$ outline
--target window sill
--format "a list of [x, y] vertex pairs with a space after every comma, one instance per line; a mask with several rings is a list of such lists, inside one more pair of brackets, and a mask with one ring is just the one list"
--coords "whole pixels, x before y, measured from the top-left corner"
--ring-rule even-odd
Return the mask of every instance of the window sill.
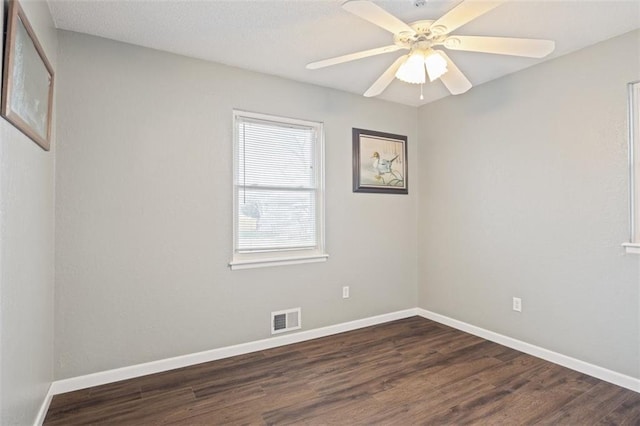
[[628, 253], [640, 254], [640, 243], [623, 243], [622, 246], [626, 249], [624, 250]]
[[266, 267], [312, 263], [323, 262], [327, 261], [329, 254], [320, 254], [318, 255], [300, 257], [289, 257], [267, 258], [248, 260], [239, 260], [230, 262], [229, 265], [232, 270], [247, 269]]

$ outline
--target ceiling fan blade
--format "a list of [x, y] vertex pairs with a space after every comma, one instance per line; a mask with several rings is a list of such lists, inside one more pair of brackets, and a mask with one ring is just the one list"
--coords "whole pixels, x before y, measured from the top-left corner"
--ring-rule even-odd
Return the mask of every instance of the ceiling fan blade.
[[471, 82], [466, 77], [460, 70], [442, 50], [438, 50], [438, 53], [446, 59], [447, 63], [447, 72], [440, 77], [440, 79], [450, 92], [451, 94], [456, 95], [461, 94], [469, 90], [472, 86]]
[[453, 50], [457, 50], [479, 52], [537, 58], [541, 58], [551, 53], [555, 47], [555, 42], [551, 40], [528, 39], [518, 38], [496, 37], [468, 36], [453, 36], [446, 39], [443, 44], [447, 48]]
[[382, 93], [393, 80], [396, 72], [405, 60], [406, 61], [409, 55], [403, 55], [396, 60], [367, 90], [364, 94], [365, 97], [373, 97], [378, 95]]
[[447, 34], [495, 8], [506, 0], [496, 0], [492, 1], [476, 0], [465, 0], [433, 23], [430, 29], [433, 34], [440, 35]]
[[402, 49], [402, 47], [395, 45], [386, 46], [340, 56], [306, 64], [306, 69], [317, 69], [342, 63], [355, 60], [377, 55], [385, 53], [392, 52]]
[[342, 4], [343, 9], [388, 31], [394, 34], [405, 32], [415, 33], [415, 31], [407, 24], [372, 2], [368, 0], [349, 0]]

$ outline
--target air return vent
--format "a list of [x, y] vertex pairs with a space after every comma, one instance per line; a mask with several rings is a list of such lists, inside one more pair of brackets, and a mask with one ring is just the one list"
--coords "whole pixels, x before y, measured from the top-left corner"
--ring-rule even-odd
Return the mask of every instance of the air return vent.
[[301, 328], [301, 308], [294, 308], [292, 309], [284, 310], [271, 313], [271, 333], [274, 334], [291, 331]]

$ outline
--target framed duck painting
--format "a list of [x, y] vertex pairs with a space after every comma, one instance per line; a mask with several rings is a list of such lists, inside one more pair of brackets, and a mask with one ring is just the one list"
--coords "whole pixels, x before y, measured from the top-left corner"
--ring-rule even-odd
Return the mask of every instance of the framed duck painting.
[[353, 145], [353, 192], [408, 194], [407, 136], [354, 128], [352, 131]]

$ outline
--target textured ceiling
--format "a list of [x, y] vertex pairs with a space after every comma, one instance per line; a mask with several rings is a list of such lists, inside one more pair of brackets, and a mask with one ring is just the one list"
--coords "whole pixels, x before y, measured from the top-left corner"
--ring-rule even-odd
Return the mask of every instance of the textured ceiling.
[[[336, 89], [362, 94], [403, 51], [385, 54], [318, 70], [308, 70], [304, 67], [309, 62], [381, 46], [392, 44], [392, 34], [343, 10], [340, 1], [330, 0], [302, 1], [267, 0], [203, 1], [48, 0], [57, 27], [193, 57]], [[593, 1], [511, 0], [457, 30], [453, 34], [539, 38], [556, 40], [556, 49], [546, 60], [565, 54], [640, 27], [640, 1]], [[535, 64], [542, 60], [478, 53], [450, 51], [449, 55], [475, 86]], [[412, 0], [376, 1], [377, 4], [406, 22], [439, 18], [461, 0], [430, 0], [422, 7], [415, 7]], [[450, 95], [439, 81], [424, 85], [425, 101], [419, 101], [419, 87], [395, 80], [379, 98], [416, 106]]]

